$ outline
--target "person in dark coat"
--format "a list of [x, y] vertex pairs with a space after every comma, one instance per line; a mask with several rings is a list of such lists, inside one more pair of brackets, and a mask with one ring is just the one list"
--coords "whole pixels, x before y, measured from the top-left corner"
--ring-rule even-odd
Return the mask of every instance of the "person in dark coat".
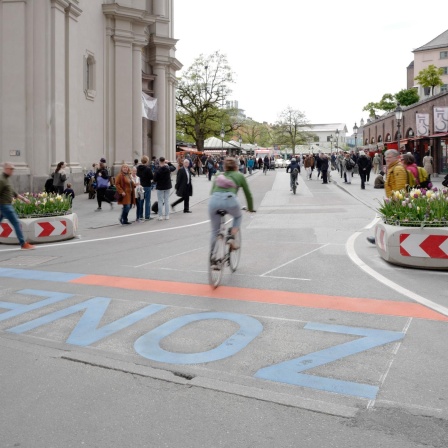
[[365, 189], [365, 184], [367, 176], [367, 172], [371, 167], [370, 160], [363, 151], [359, 151], [359, 156], [357, 161], [358, 169], [360, 175], [361, 181], [361, 189]]
[[327, 155], [325, 154], [320, 154], [319, 158], [320, 160], [320, 168], [322, 176], [323, 184], [327, 184], [328, 182], [327, 174], [328, 172], [329, 164], [329, 160]]
[[140, 179], [140, 183], [144, 190], [144, 220], [148, 221], [152, 219], [150, 216], [151, 206], [151, 188], [153, 177], [153, 172], [149, 163], [149, 159], [145, 154], [141, 159], [141, 164], [137, 166], [137, 174]]
[[106, 165], [106, 161], [103, 157], [100, 160], [99, 166], [97, 169], [95, 177], [97, 186], [97, 199], [98, 207], [96, 211], [102, 211], [102, 203], [103, 201], [108, 203], [112, 210], [113, 205], [109, 198], [106, 196], [107, 184], [100, 186], [98, 184], [98, 178], [102, 177], [101, 178], [106, 181], [109, 180], [110, 182], [109, 173]]
[[157, 185], [156, 185], [158, 200], [158, 220], [163, 220], [163, 210], [165, 213], [165, 219], [168, 220], [169, 218], [169, 194], [172, 187], [171, 176], [171, 172], [175, 171], [176, 168], [170, 162], [166, 162], [165, 157], [160, 157], [158, 167], [154, 174], [154, 180]]
[[171, 206], [173, 210], [176, 205], [184, 201], [184, 213], [192, 213], [189, 209], [189, 198], [193, 195], [192, 180], [193, 173], [191, 172], [189, 160], [185, 159], [183, 163], [183, 167], [178, 170], [175, 188], [177, 196], [179, 196], [179, 199], [172, 203]]

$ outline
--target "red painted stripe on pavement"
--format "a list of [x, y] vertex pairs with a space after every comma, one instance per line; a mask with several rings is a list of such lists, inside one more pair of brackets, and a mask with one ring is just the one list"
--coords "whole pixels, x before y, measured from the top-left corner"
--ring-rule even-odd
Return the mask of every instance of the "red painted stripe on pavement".
[[352, 312], [407, 317], [443, 321], [448, 321], [448, 317], [416, 303], [390, 301], [373, 299], [336, 296], [269, 290], [223, 286], [213, 289], [208, 285], [122, 277], [95, 275], [87, 275], [70, 281], [70, 283], [118, 288], [130, 290], [145, 291], [219, 299], [227, 299], [252, 302], [286, 305], [311, 308], [328, 309]]

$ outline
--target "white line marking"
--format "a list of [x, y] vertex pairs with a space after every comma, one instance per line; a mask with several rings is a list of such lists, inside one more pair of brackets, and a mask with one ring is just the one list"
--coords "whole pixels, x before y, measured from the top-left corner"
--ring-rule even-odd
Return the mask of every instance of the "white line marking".
[[309, 252], [302, 255], [283, 264], [264, 273], [259, 276], [261, 277], [265, 276], [268, 274], [283, 267], [308, 255], [327, 246], [329, 246], [329, 243], [327, 243]]
[[199, 247], [192, 250], [187, 251], [180, 253], [174, 254], [167, 257], [157, 259], [140, 265], [130, 266], [131, 267], [135, 268], [139, 268], [144, 266], [162, 261], [167, 260], [171, 258], [186, 254], [200, 250], [205, 250], [203, 249], [207, 246], [201, 246], [203, 247]]
[[448, 308], [447, 308], [421, 296], [409, 290], [386, 278], [370, 267], [365, 264], [357, 255], [354, 248], [355, 241], [361, 234], [361, 232], [356, 232], [347, 240], [346, 247], [347, 253], [352, 262], [365, 272], [376, 280], [408, 298], [413, 300], [418, 303], [436, 311], [444, 316], [448, 316]]

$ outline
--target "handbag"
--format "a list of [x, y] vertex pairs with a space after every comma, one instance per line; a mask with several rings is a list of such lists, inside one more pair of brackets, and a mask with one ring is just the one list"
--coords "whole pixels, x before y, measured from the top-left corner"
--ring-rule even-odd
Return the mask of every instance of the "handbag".
[[108, 188], [109, 186], [109, 180], [102, 177], [103, 176], [98, 176], [97, 179], [97, 188]]

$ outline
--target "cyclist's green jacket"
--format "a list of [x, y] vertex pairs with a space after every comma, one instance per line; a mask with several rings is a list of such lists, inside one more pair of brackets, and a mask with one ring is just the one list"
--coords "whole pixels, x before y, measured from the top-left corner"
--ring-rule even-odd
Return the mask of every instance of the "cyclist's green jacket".
[[227, 178], [231, 179], [237, 186], [236, 188], [221, 188], [215, 185], [216, 175], [214, 178], [211, 193], [212, 194], [215, 192], [231, 192], [237, 194], [240, 187], [243, 189], [246, 198], [248, 209], [249, 211], [253, 211], [253, 199], [244, 175], [238, 171], [226, 171], [218, 174], [223, 175]]

